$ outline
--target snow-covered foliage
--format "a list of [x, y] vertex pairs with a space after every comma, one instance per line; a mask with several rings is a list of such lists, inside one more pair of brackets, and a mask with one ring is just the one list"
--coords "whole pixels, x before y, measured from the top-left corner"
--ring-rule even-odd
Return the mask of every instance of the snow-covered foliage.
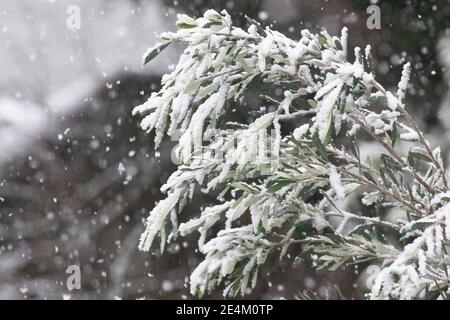
[[[296, 262], [308, 262], [318, 269], [335, 269], [374, 260], [382, 267], [367, 298], [379, 299], [444, 298], [448, 295], [450, 279], [447, 273], [450, 262], [446, 250], [450, 237], [450, 194], [440, 149], [431, 147], [406, 109], [405, 104], [411, 65], [405, 64], [396, 94], [389, 92], [374, 79], [370, 47], [363, 51], [355, 47], [353, 58], [347, 51], [347, 29], [338, 38], [325, 33], [315, 34], [302, 30], [300, 40], [293, 40], [248, 18], [249, 30], [234, 27], [228, 13], [209, 10], [200, 18], [194, 19], [185, 15], [178, 15], [178, 32], [161, 34], [162, 43], [148, 51], [143, 61], [148, 62], [172, 42], [183, 42], [187, 46], [173, 72], [162, 77], [162, 90], [153, 93], [147, 102], [135, 108], [133, 112], [146, 115], [141, 124], [144, 130], [155, 132], [155, 145], [159, 145], [165, 135], [174, 137], [181, 132], [177, 152], [181, 164], [161, 189], [168, 195], [150, 213], [139, 247], [145, 251], [149, 251], [156, 236], [160, 236], [161, 250], [167, 241], [198, 231], [200, 235], [198, 248], [206, 257], [191, 274], [191, 293], [200, 296], [211, 291], [224, 282], [226, 295], [244, 294], [249, 286], [256, 286], [258, 273], [270, 256], [277, 255], [281, 258], [296, 255]], [[232, 111], [230, 105], [244, 105], [249, 91], [256, 91], [277, 108], [263, 109], [250, 123], [234, 123], [226, 120]], [[203, 191], [221, 190], [216, 205], [206, 208], [193, 219], [180, 223], [183, 208], [199, 186]], [[359, 142], [371, 139], [385, 150], [374, 157], [360, 153]], [[405, 219], [388, 220], [389, 208], [401, 209]], [[345, 200], [356, 195], [361, 200], [350, 208]], [[275, 89], [282, 88], [283, 96], [278, 98]]]

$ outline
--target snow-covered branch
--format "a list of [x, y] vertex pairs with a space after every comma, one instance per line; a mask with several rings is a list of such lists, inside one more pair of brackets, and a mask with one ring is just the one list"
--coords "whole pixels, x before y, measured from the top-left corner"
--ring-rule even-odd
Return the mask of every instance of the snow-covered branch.
[[[338, 37], [323, 32], [315, 35], [304, 29], [299, 40], [293, 40], [248, 18], [249, 28], [245, 30], [234, 26], [228, 13], [209, 10], [199, 19], [178, 15], [178, 31], [161, 35], [163, 42], [146, 53], [143, 61], [148, 62], [173, 42], [182, 42], [187, 46], [173, 72], [162, 77], [162, 90], [153, 93], [147, 102], [134, 108], [133, 113], [145, 115], [141, 124], [143, 130], [155, 132], [156, 148], [166, 135], [174, 137], [181, 132], [177, 152], [181, 164], [161, 189], [168, 194], [151, 212], [139, 246], [141, 250], [149, 251], [157, 234], [161, 239], [161, 251], [166, 241], [200, 231], [199, 248], [206, 258], [191, 274], [191, 292], [200, 296], [211, 291], [225, 280], [225, 295], [244, 294], [248, 286], [256, 286], [258, 272], [272, 253], [282, 256], [290, 249], [302, 262], [310, 262], [314, 267], [335, 270], [342, 266], [373, 260], [378, 261], [382, 267], [369, 298], [402, 298], [442, 297], [449, 290], [447, 272], [449, 260], [445, 250], [450, 234], [449, 205], [450, 195], [440, 149], [432, 149], [405, 107], [411, 67], [406, 63], [396, 94], [391, 93], [374, 79], [369, 45], [363, 52], [355, 47], [353, 59], [347, 58], [347, 29]], [[217, 204], [204, 209], [197, 217], [179, 224], [178, 217], [186, 203], [193, 199], [195, 187], [221, 191]], [[247, 123], [235, 123], [228, 121], [235, 105], [246, 106], [249, 92], [257, 92], [276, 108], [263, 108]], [[368, 138], [385, 150], [374, 158], [361, 153], [359, 144]], [[387, 214], [393, 206], [404, 212], [404, 220], [388, 221]], [[347, 200], [355, 195], [358, 202], [350, 207]], [[214, 235], [212, 227], [222, 224], [221, 231]]]

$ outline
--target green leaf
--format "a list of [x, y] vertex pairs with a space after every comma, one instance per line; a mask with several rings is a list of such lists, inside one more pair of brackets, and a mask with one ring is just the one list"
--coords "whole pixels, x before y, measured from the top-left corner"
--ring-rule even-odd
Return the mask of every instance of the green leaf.
[[329, 243], [334, 244], [341, 244], [345, 243], [345, 239], [339, 235], [338, 234], [334, 234], [330, 233], [325, 236], [322, 236], [321, 239], [324, 240]]
[[210, 28], [212, 26], [217, 25], [221, 25], [223, 24], [219, 21], [212, 21], [210, 22], [209, 22], [203, 25], [202, 27], [205, 28]]
[[359, 146], [357, 142], [357, 141], [354, 136], [350, 136], [349, 139], [350, 148], [352, 153], [358, 160], [359, 163], [360, 161], [360, 153]]
[[316, 192], [317, 188], [314, 187], [314, 184], [308, 184], [301, 190], [299, 194], [300, 198], [304, 201], [306, 201], [312, 197]]
[[291, 181], [287, 180], [275, 180], [268, 183], [268, 187], [267, 191], [271, 193], [273, 193], [279, 190], [283, 187], [291, 183]]
[[390, 185], [387, 180], [385, 173], [385, 169], [386, 170], [384, 167], [380, 166], [379, 171], [380, 176], [382, 179], [383, 183], [385, 186], [389, 186]]
[[181, 29], [189, 29], [197, 27], [199, 25], [184, 23], [181, 23], [177, 24], [177, 27]]
[[386, 171], [394, 184], [398, 186], [400, 185], [398, 180], [396, 176], [395, 175], [395, 174], [391, 169], [387, 168]]
[[260, 87], [263, 83], [263, 77], [261, 73], [257, 73], [259, 74], [254, 75], [250, 81], [245, 87], [245, 91], [254, 91]]
[[326, 149], [324, 145], [321, 141], [317, 132], [316, 131], [312, 137], [312, 141], [314, 145], [319, 153], [323, 158], [328, 160], [328, 157]]
[[169, 42], [165, 42], [158, 44], [151, 49], [145, 56], [143, 61], [143, 65], [145, 65], [155, 58], [158, 54], [171, 44], [170, 40]]
[[398, 163], [399, 162], [390, 156], [384, 153], [383, 152], [380, 156], [380, 160], [381, 160], [383, 164], [386, 169], [401, 170], [402, 168], [402, 166]]
[[255, 26], [257, 29], [258, 33], [264, 36], [266, 36], [266, 32], [265, 31], [262, 27], [260, 23], [251, 18], [247, 16], [245, 16], [246, 20], [251, 24]]
[[341, 258], [341, 260], [338, 260], [333, 264], [329, 267], [328, 266], [328, 270], [333, 271], [335, 271], [345, 263], [348, 259], [346, 258]]
[[421, 161], [430, 162], [431, 160], [429, 157], [421, 153], [410, 151], [408, 154], [408, 163], [412, 166], [414, 167], [416, 163], [416, 161]]
[[349, 233], [349, 235], [358, 234], [364, 237], [368, 237], [367, 232], [368, 231], [372, 231], [372, 229], [376, 227], [375, 225], [371, 224], [360, 224], [352, 229]]
[[332, 119], [334, 118], [334, 114], [333, 110], [330, 114], [330, 119], [328, 129], [323, 141], [324, 145], [328, 145], [331, 140], [331, 137], [334, 129], [335, 129], [334, 125], [334, 121]]
[[311, 218], [312, 219], [308, 219], [297, 222], [294, 226], [294, 231], [292, 234], [292, 238], [298, 238], [307, 233], [311, 232], [314, 228], [313, 229], [313, 224], [314, 220]]
[[391, 146], [394, 147], [397, 139], [397, 133], [398, 131], [396, 123], [394, 121], [393, 128], [389, 133], [389, 136], [388, 134], [391, 144]]
[[[295, 110], [305, 110], [313, 108], [309, 102], [305, 97], [296, 97], [292, 102], [292, 106], [293, 106]], [[295, 89], [294, 87], [293, 90], [294, 90], [298, 89], [298, 85]]]
[[318, 41], [320, 46], [322, 47], [326, 46], [324, 45], [327, 44], [327, 40], [325, 36], [321, 35], [318, 36]]
[[371, 182], [374, 182], [372, 183], [377, 184], [375, 180], [372, 176], [368, 171], [363, 170], [362, 173], [362, 174], [365, 178]]

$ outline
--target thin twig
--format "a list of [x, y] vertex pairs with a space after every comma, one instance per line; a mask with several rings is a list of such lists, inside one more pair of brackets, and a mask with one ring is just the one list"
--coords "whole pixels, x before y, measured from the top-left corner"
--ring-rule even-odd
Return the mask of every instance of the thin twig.
[[352, 173], [344, 169], [341, 169], [342, 172], [353, 178], [358, 182], [363, 185], [377, 189], [380, 192], [396, 200], [400, 203], [401, 203], [407, 207], [412, 211], [417, 213], [420, 215], [424, 215], [424, 213], [419, 210], [411, 204], [410, 204], [404, 200], [400, 197], [397, 196], [391, 192], [387, 190], [382, 188], [366, 179]]
[[356, 118], [356, 121], [360, 124], [364, 131], [368, 133], [368, 134], [385, 148], [402, 166], [410, 168], [411, 170], [406, 172], [411, 172], [416, 180], [426, 188], [429, 192], [433, 193], [437, 193], [437, 191], [431, 186], [422, 179], [409, 164], [407, 164], [395, 150], [384, 141], [377, 136], [369, 127], [360, 120]]
[[[448, 182], [446, 177], [444, 168], [442, 168], [441, 164], [436, 160], [430, 147], [426, 139], [414, 120], [411, 116], [401, 104], [397, 101], [397, 107], [401, 113], [407, 120], [414, 130], [418, 135], [420, 143], [424, 146], [431, 159], [436, 166], [441, 170], [444, 184], [447, 189], [448, 187]], [[376, 89], [382, 93], [386, 98], [387, 94], [385, 89], [377, 82], [374, 79], [372, 82]]]

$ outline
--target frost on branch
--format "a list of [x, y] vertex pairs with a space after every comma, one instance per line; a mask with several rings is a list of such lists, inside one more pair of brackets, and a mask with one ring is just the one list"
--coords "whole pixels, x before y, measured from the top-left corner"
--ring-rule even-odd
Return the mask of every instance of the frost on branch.
[[[303, 29], [298, 40], [293, 40], [248, 18], [248, 30], [234, 27], [229, 13], [210, 10], [196, 20], [185, 15], [178, 15], [177, 32], [161, 34], [162, 44], [150, 49], [143, 61], [148, 62], [173, 41], [187, 45], [172, 73], [162, 76], [162, 90], [152, 93], [147, 102], [134, 108], [133, 113], [144, 115], [141, 125], [144, 130], [155, 132], [155, 146], [159, 146], [164, 136], [180, 136], [176, 154], [181, 164], [161, 189], [168, 195], [150, 213], [139, 247], [147, 252], [158, 235], [162, 251], [166, 242], [196, 231], [200, 233], [198, 247], [206, 257], [191, 274], [191, 293], [201, 296], [224, 284], [224, 295], [243, 295], [248, 288], [256, 285], [258, 274], [270, 255], [285, 256], [288, 251], [297, 257], [295, 262], [310, 263], [318, 269], [335, 270], [343, 266], [372, 261], [382, 267], [368, 298], [446, 298], [449, 280], [447, 274], [449, 260], [445, 249], [450, 238], [449, 209], [450, 193], [439, 148], [432, 148], [406, 109], [410, 64], [405, 64], [396, 95], [388, 91], [374, 79], [369, 45], [363, 52], [356, 47], [352, 58], [347, 55], [347, 30], [343, 29], [340, 38], [324, 32], [315, 35]], [[227, 122], [233, 105], [245, 105], [249, 92], [259, 92], [275, 109], [261, 108], [249, 123]], [[195, 187], [221, 191], [218, 202], [187, 222], [182, 217], [183, 206], [193, 198]], [[360, 143], [367, 139], [380, 146], [384, 150], [372, 158], [360, 152]], [[387, 218], [392, 207], [401, 210], [404, 218], [392, 221]], [[350, 199], [358, 199], [351, 206]], [[276, 95], [281, 87], [282, 96]]]

